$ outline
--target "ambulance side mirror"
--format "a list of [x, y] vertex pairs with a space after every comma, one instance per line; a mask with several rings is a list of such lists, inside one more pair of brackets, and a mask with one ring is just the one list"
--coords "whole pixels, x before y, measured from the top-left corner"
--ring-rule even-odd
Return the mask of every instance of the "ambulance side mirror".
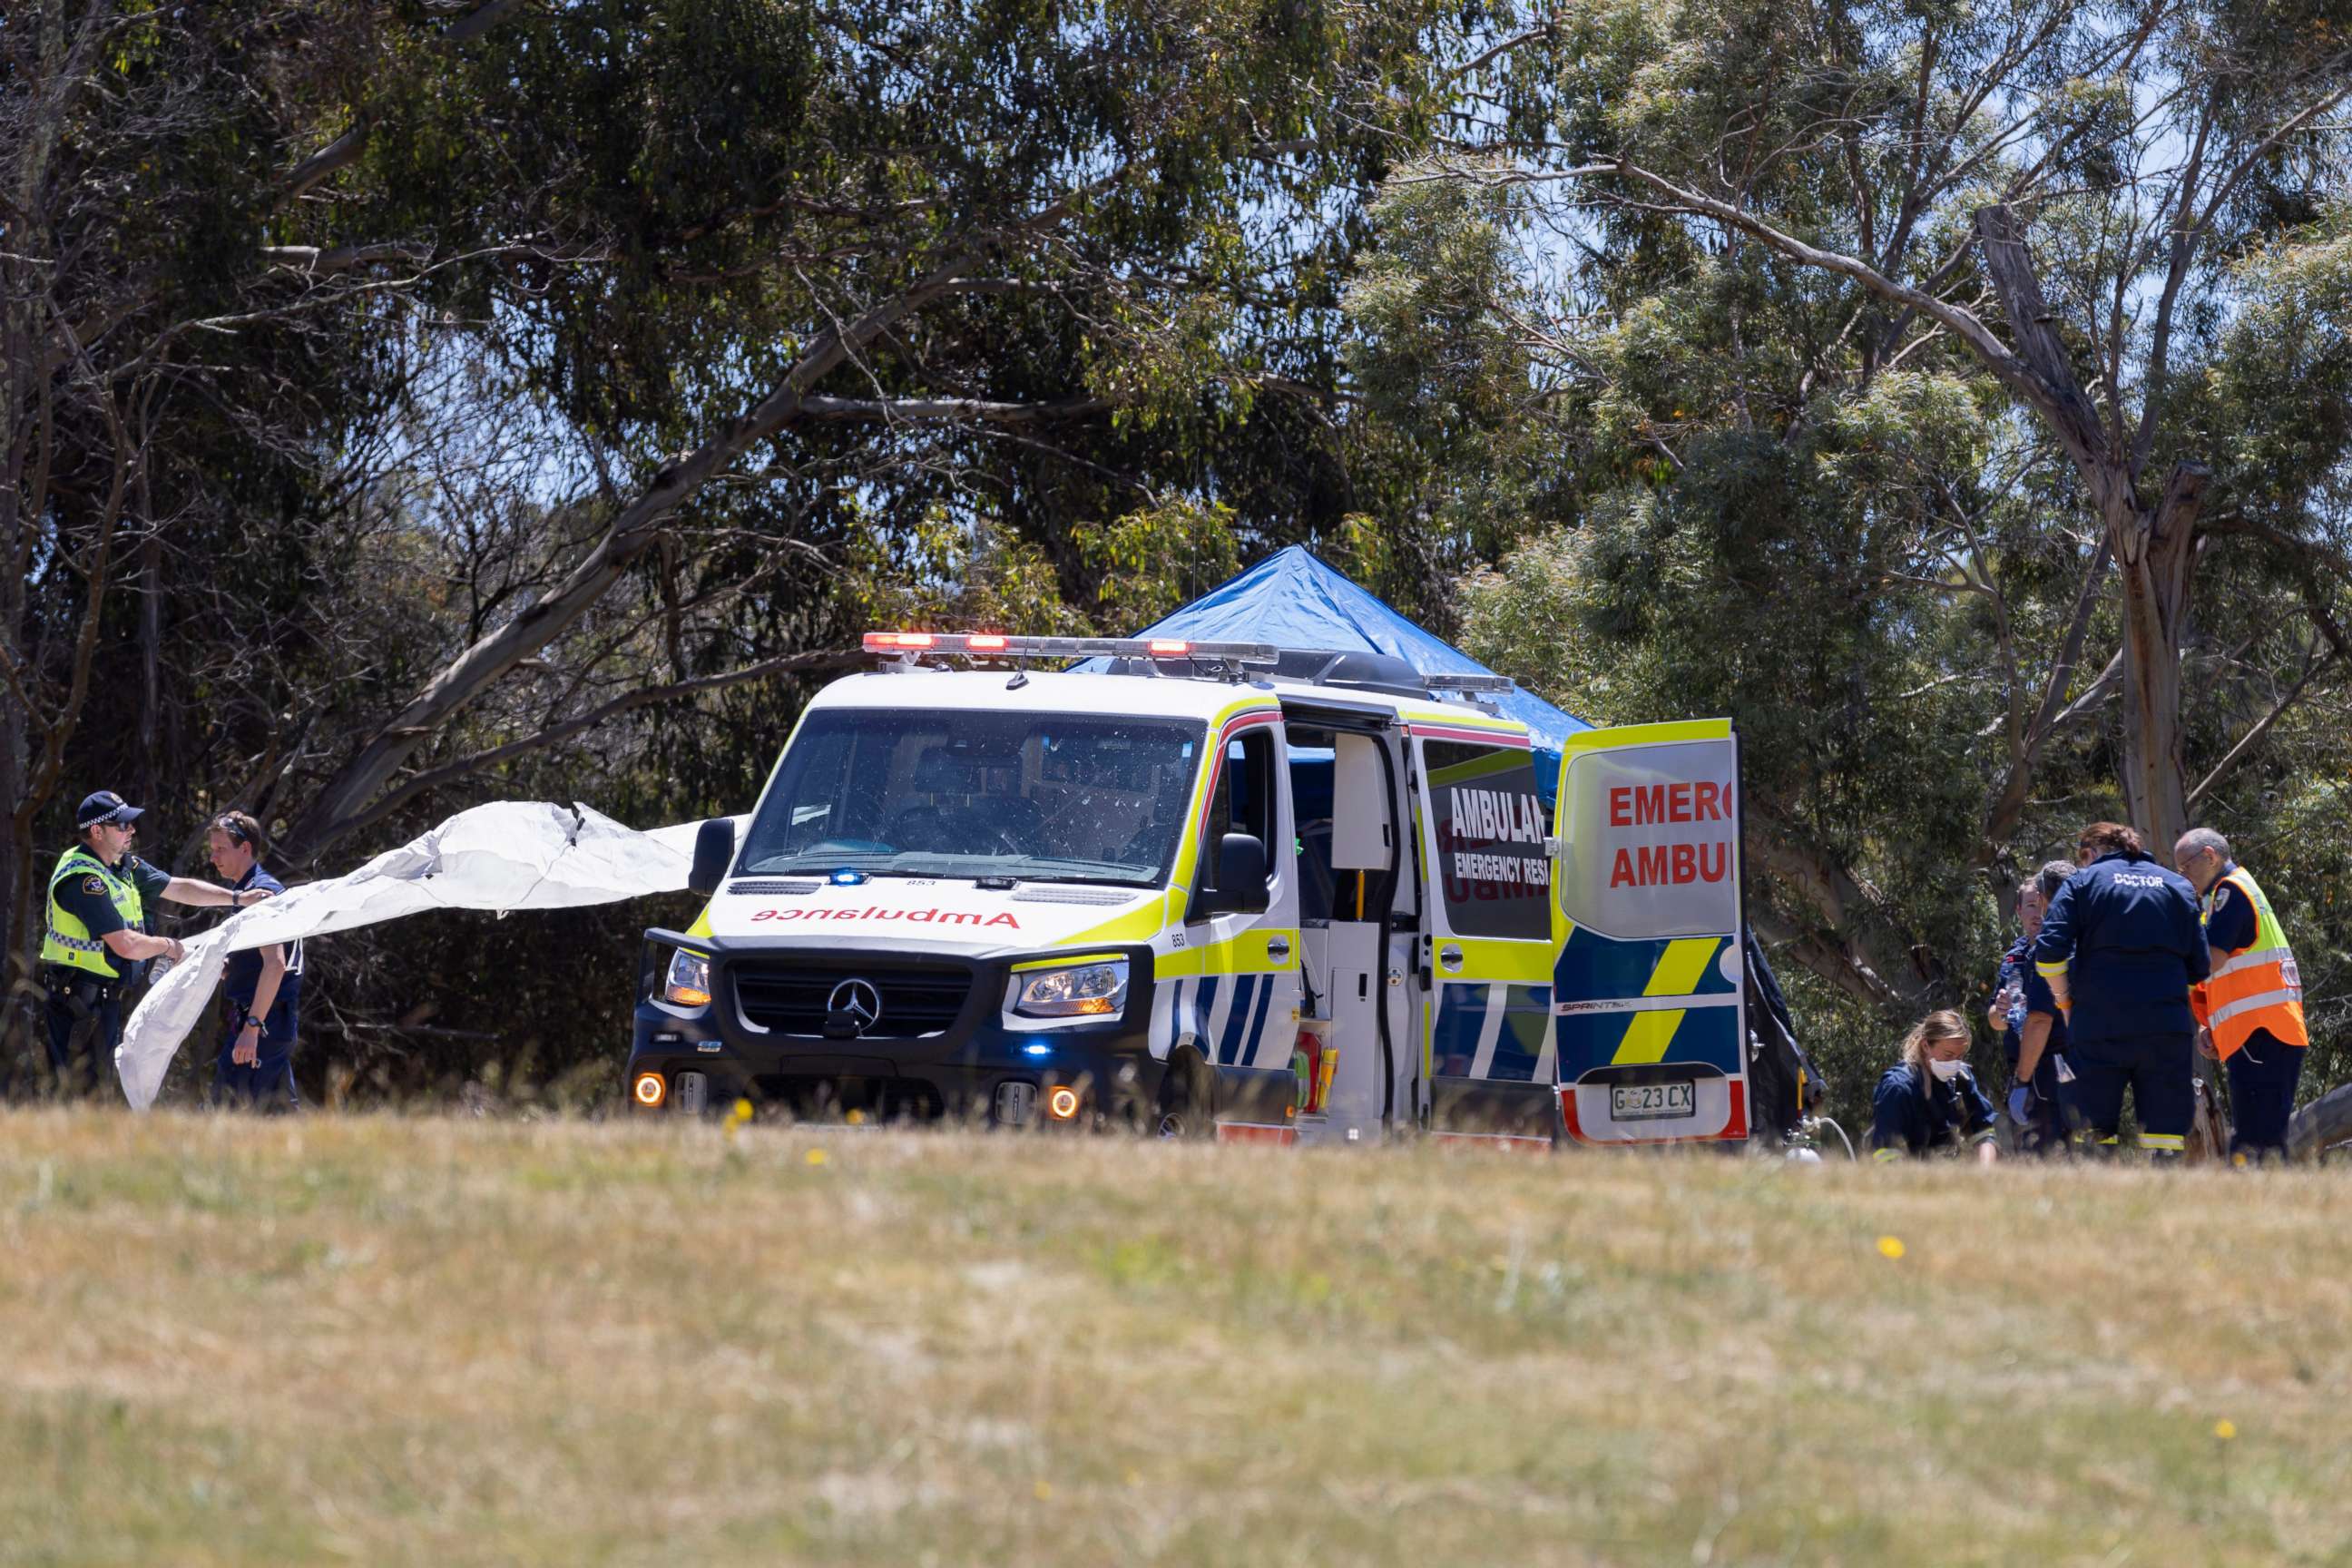
[[689, 891], [705, 898], [717, 893], [735, 853], [735, 827], [732, 818], [715, 818], [703, 822], [698, 828], [688, 886]]
[[1206, 900], [1212, 913], [1259, 913], [1268, 909], [1266, 850], [1263, 842], [1252, 834], [1229, 833], [1223, 836], [1219, 847], [1216, 884]]

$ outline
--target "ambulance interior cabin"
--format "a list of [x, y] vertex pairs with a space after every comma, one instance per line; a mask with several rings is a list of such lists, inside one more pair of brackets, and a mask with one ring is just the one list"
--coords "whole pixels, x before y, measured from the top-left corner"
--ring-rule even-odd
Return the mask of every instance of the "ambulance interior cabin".
[[1285, 725], [1297, 837], [1304, 1016], [1325, 1025], [1314, 1034], [1324, 1044], [1346, 1043], [1319, 1098], [1322, 1112], [1340, 1138], [1371, 1138], [1387, 1121], [1416, 1112], [1416, 1056], [1404, 991], [1382, 983], [1387, 971], [1411, 963], [1418, 893], [1415, 869], [1401, 851], [1405, 836], [1399, 818], [1404, 758], [1393, 734], [1328, 728], [1301, 713]]
[[1197, 765], [1198, 727], [1179, 721], [1107, 715], [1028, 714], [911, 709], [841, 710], [812, 713], [790, 751], [771, 806], [764, 807], [749, 837], [745, 867], [763, 873], [854, 865], [877, 874], [1038, 877], [1133, 885], [1154, 885], [1165, 877], [1181, 837]]

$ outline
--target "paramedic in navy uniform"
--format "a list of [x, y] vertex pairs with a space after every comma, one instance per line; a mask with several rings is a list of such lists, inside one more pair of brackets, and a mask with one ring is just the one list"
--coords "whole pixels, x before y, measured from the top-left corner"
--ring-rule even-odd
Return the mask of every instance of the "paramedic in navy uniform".
[[2210, 964], [2196, 891], [2187, 879], [2146, 854], [2132, 827], [2099, 822], [2084, 829], [2077, 843], [2078, 871], [2053, 898], [2032, 951], [2037, 969], [2067, 1015], [2068, 1054], [2083, 1142], [2103, 1152], [2117, 1143], [2125, 1091], [2131, 1090], [2142, 1148], [2161, 1160], [2179, 1157], [2193, 1117], [2193, 1044], [2197, 1027], [2189, 999], [2191, 986], [2207, 979]]
[[1876, 1162], [1891, 1162], [1906, 1156], [1922, 1157], [1940, 1150], [1973, 1144], [1981, 1162], [1996, 1159], [1994, 1109], [1976, 1084], [1966, 1062], [1970, 1041], [1967, 1023], [1958, 1012], [1940, 1011], [1929, 1014], [1905, 1037], [1898, 1062], [1885, 1072], [1874, 1094], [1874, 1122], [1867, 1140]]
[[[240, 1108], [299, 1110], [299, 1104], [290, 1065], [300, 992], [301, 944], [230, 952], [224, 970], [224, 998], [227, 1029], [217, 1057], [215, 1087], [215, 1103]], [[257, 821], [245, 813], [231, 811], [215, 819], [207, 834], [207, 849], [216, 872], [237, 891], [267, 896], [285, 891], [283, 885], [258, 864], [258, 854], [267, 844]]]
[[2034, 938], [2042, 935], [2042, 923], [2058, 892], [2075, 874], [2071, 860], [2052, 860], [2033, 875], [2032, 889], [2042, 905], [2001, 967], [2001, 977], [2016, 987], [2016, 1006], [2011, 1007], [2009, 1037], [2009, 1119], [2018, 1126], [2018, 1147], [2031, 1154], [2064, 1154], [2074, 1125], [2074, 1074], [2065, 1059], [2065, 1017], [2048, 983], [2034, 967]]
[[2074, 1117], [2072, 1075], [2063, 1059], [2066, 1043], [2065, 1024], [2053, 994], [2035, 968], [2031, 953], [2050, 903], [2076, 869], [2070, 861], [2046, 862], [2019, 893], [2022, 934], [2003, 957], [1997, 983], [1998, 994], [1990, 1021], [2003, 1032], [2011, 1085], [2007, 1104], [2021, 1151], [2043, 1156], [2066, 1153]]

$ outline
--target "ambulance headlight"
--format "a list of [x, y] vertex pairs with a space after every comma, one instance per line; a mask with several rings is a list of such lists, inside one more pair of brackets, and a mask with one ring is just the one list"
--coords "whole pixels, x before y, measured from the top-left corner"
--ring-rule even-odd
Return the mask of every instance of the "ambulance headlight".
[[1019, 985], [1013, 1010], [1015, 1014], [1035, 1017], [1066, 1017], [1118, 1015], [1123, 1011], [1128, 994], [1129, 964], [1126, 958], [1116, 958], [1031, 972], [1015, 976]]
[[688, 1006], [705, 1006], [711, 1001], [709, 958], [705, 955], [680, 949], [674, 952], [667, 974], [663, 996], [670, 1004]]

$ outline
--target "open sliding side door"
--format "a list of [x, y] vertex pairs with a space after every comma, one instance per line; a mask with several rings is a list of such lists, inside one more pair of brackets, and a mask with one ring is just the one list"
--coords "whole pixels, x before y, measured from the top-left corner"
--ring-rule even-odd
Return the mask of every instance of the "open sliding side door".
[[1565, 744], [1555, 824], [1560, 849], [1554, 900], [1554, 1026], [1559, 1098], [1567, 1132], [1584, 1143], [1619, 1145], [1744, 1140], [1749, 1132], [1749, 1104], [1740, 934], [1744, 922], [1738, 741], [1730, 720], [1716, 719], [1594, 730], [1570, 736]]

